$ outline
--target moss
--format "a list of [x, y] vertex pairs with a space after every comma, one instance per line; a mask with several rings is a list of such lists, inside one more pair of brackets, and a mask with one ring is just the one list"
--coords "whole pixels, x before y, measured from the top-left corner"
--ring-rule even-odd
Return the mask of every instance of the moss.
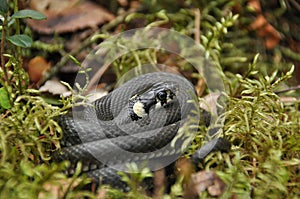
[[[289, 104], [284, 103], [275, 90], [286, 85], [293, 72], [289, 59], [298, 60], [299, 54], [290, 52], [286, 47], [281, 47], [265, 52], [259, 39], [244, 27], [251, 19], [245, 8], [240, 12], [240, 16], [231, 14], [239, 4], [246, 5], [247, 1], [239, 0], [219, 0], [217, 1], [201, 1], [200, 6], [198, 1], [186, 1], [182, 6], [177, 4], [170, 10], [162, 10], [156, 8], [164, 8], [165, 4], [153, 8], [153, 1], [149, 4], [144, 4], [152, 12], [146, 13], [134, 13], [112, 22], [105, 26], [106, 38], [112, 36], [106, 31], [118, 26], [128, 26], [131, 20], [138, 18], [143, 19], [146, 25], [153, 26], [166, 26], [191, 37], [195, 37], [195, 12], [190, 7], [199, 9], [201, 16], [199, 33], [201, 45], [205, 47], [207, 54], [224, 73], [223, 77], [226, 84], [228, 107], [221, 117], [225, 118], [224, 136], [232, 142], [233, 146], [229, 153], [216, 152], [209, 155], [205, 160], [201, 168], [216, 171], [218, 175], [226, 185], [225, 192], [219, 198], [297, 198], [300, 194], [299, 172], [300, 160], [300, 116], [298, 104], [299, 100]], [[49, 198], [53, 197], [66, 198], [95, 198], [105, 192], [106, 198], [146, 198], [144, 190], [140, 189], [139, 182], [150, 174], [146, 172], [131, 176], [122, 174], [124, 181], [131, 185], [132, 191], [125, 193], [115, 189], [105, 186], [100, 187], [96, 194], [80, 189], [90, 181], [84, 177], [79, 177], [80, 169], [80, 163], [73, 177], [68, 177], [61, 172], [70, 164], [66, 162], [58, 164], [49, 162], [53, 151], [59, 149], [59, 140], [63, 134], [55, 118], [66, 113], [72, 106], [72, 99], [62, 99], [60, 107], [47, 104], [35, 89], [28, 89], [29, 80], [26, 73], [21, 67], [23, 51], [19, 47], [8, 45], [12, 48], [2, 49], [2, 59], [1, 78], [1, 99], [6, 101], [1, 103], [0, 128], [0, 195], [4, 198]], [[165, 63], [170, 54], [152, 49], [147, 49], [133, 52], [121, 57], [112, 64], [115, 72], [119, 78], [134, 66], [146, 63]], [[165, 198], [182, 198], [184, 193], [183, 185], [184, 181], [181, 176]], [[195, 138], [186, 156], [190, 155], [203, 144], [206, 127], [200, 127], [201, 131]], [[190, 73], [195, 73], [187, 63], [175, 57], [180, 70]], [[76, 100], [85, 101], [83, 97], [77, 96]], [[192, 77], [201, 78], [200, 74], [193, 74]], [[203, 194], [201, 198], [209, 198], [208, 194]], [[66, 62], [66, 57], [62, 57], [62, 63]], [[89, 45], [95, 41], [84, 42]], [[17, 23], [18, 32], [22, 31]], [[6, 33], [15, 32], [5, 29]], [[50, 48], [44, 45], [42, 49]], [[260, 51], [260, 57], [255, 55]], [[78, 89], [83, 93], [85, 89]], [[132, 181], [132, 177], [139, 180]], [[284, 58], [285, 53], [289, 58]], [[50, 53], [54, 49], [48, 49]], [[254, 62], [249, 63], [252, 58]]]

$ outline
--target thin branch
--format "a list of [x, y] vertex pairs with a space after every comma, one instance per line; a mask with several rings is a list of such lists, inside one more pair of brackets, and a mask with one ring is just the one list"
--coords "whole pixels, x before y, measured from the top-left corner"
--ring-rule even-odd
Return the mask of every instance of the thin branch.
[[293, 0], [289, 0], [291, 4], [293, 4], [294, 7], [299, 11], [300, 11], [300, 5], [297, 1]]
[[[194, 10], [195, 18], [195, 33], [194, 37], [196, 44], [200, 44], [200, 30], [201, 20], [201, 16], [200, 9], [198, 8]], [[203, 78], [199, 78], [197, 83], [196, 86], [196, 91], [198, 96], [200, 96], [202, 95], [204, 91], [206, 86], [205, 82]]]
[[110, 66], [110, 63], [107, 63], [101, 67], [93, 76], [88, 85], [86, 89], [88, 91], [97, 83], [105, 72]]
[[[20, 73], [20, 69], [22, 68], [23, 63], [22, 54], [22, 50], [20, 46], [16, 46], [16, 50], [17, 68], [14, 72], [17, 73], [17, 77], [16, 81], [19, 81], [17, 87], [18, 85], [19, 92], [22, 92], [22, 78]], [[16, 35], [19, 35], [21, 32], [20, 27], [20, 23], [18, 18], [15, 18], [15, 21]], [[18, 4], [18, 0], [14, 0], [14, 13], [17, 13], [19, 11]]]
[[198, 9], [196, 9], [194, 10], [195, 16], [195, 33], [194, 38], [196, 43], [199, 44], [200, 44], [200, 25], [201, 21], [200, 23], [201, 15], [199, 7]]
[[300, 90], [300, 85], [295, 86], [291, 87], [278, 91], [275, 91], [275, 94], [278, 94], [290, 91], [295, 90]]
[[4, 16], [4, 21], [2, 27], [2, 31], [1, 46], [1, 67], [3, 68], [4, 76], [4, 82], [7, 82], [8, 86], [10, 83], [8, 81], [8, 75], [5, 65], [4, 50], [5, 52], [5, 32], [7, 21], [7, 15]]
[[[7, 24], [7, 14], [4, 14], [4, 20], [2, 26], [2, 30], [1, 45], [0, 50], [1, 56], [1, 66], [3, 70], [4, 75], [3, 80], [4, 80], [3, 83], [5, 85], [2, 85], [8, 96], [10, 92], [8, 88], [9, 87], [11, 87], [11, 81], [9, 79], [8, 72], [6, 67], [4, 54], [5, 52], [5, 36], [6, 32], [5, 32]], [[10, 105], [12, 106], [13, 104], [12, 100], [10, 96], [9, 95], [8, 97]]]

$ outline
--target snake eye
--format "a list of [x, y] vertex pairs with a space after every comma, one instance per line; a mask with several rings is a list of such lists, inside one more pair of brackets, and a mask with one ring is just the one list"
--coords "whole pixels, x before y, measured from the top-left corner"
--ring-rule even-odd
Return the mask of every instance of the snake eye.
[[166, 91], [161, 91], [157, 93], [157, 98], [161, 101], [163, 102], [166, 101], [167, 97], [167, 95]]

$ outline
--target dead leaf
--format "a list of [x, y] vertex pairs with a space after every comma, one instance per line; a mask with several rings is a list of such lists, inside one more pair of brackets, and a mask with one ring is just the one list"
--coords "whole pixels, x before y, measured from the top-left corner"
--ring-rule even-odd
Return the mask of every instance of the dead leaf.
[[64, 10], [69, 9], [76, 5], [78, 2], [78, 0], [31, 0], [30, 5], [30, 7], [34, 9], [44, 13], [45, 14], [62, 14]]
[[268, 49], [272, 49], [277, 46], [281, 39], [280, 33], [271, 25], [263, 15], [261, 12], [261, 6], [259, 0], [249, 0], [248, 2], [248, 6], [251, 6], [256, 12], [257, 16], [255, 20], [251, 23], [250, 28], [253, 30], [257, 31], [258, 36], [259, 36], [265, 39], [265, 41], [264, 43], [266, 48]]
[[271, 34], [273, 35], [268, 35], [265, 39], [265, 47], [268, 49], [272, 49], [277, 46], [280, 40], [280, 36], [278, 36]]
[[88, 99], [89, 102], [92, 102], [103, 97], [108, 94], [108, 92], [102, 88], [97, 88], [99, 89], [94, 89], [89, 92], [88, 95], [89, 96]]
[[128, 4], [128, 0], [117, 0], [119, 4], [123, 7], [124, 7], [128, 6], [129, 2]]
[[248, 0], [248, 6], [252, 7], [257, 13], [261, 13], [261, 6], [259, 0]]
[[192, 174], [192, 179], [194, 186], [194, 187], [199, 195], [206, 190], [208, 191], [208, 193], [212, 196], [220, 196], [223, 192], [225, 189], [225, 185], [223, 181], [217, 176], [215, 172], [211, 171], [201, 171], [194, 174]]
[[252, 25], [250, 25], [253, 30], [256, 30], [261, 28], [265, 26], [267, 25], [265, 24], [269, 24], [268, 23], [264, 16], [262, 15], [258, 15], [255, 20], [255, 21], [250, 24]]
[[202, 96], [203, 92], [204, 92], [206, 87], [206, 83], [204, 79], [205, 78], [199, 78], [195, 87], [197, 95], [200, 96]]
[[28, 64], [28, 72], [30, 80], [35, 83], [39, 81], [43, 75], [43, 73], [49, 69], [50, 69], [51, 65], [51, 63], [46, 61], [43, 57], [39, 56], [37, 56], [30, 60]]
[[52, 94], [55, 95], [64, 95], [62, 96], [66, 97], [72, 93], [67, 89], [65, 85], [62, 84], [62, 83], [55, 79], [53, 79], [45, 82], [45, 84], [41, 87], [40, 87], [39, 91], [43, 92], [47, 92]]
[[46, 34], [59, 33], [57, 34], [71, 32], [87, 28], [94, 28], [108, 21], [114, 20], [114, 15], [109, 12], [100, 6], [96, 4], [89, 1], [67, 0], [56, 0], [52, 1], [48, 0], [32, 0], [31, 5], [31, 9], [37, 10], [45, 14], [47, 18], [47, 20], [38, 21], [29, 19], [28, 22], [31, 28], [38, 32]]

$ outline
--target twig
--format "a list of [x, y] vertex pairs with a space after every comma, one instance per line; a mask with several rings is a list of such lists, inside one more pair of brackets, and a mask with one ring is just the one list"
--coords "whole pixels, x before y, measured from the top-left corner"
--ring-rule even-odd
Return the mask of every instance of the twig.
[[5, 65], [4, 50], [5, 52], [5, 31], [7, 23], [7, 16], [5, 13], [4, 20], [4, 21], [2, 25], [2, 30], [1, 47], [1, 67], [3, 68], [4, 78], [4, 82], [8, 82], [7, 83], [10, 87], [10, 82], [8, 80], [8, 75]]
[[[16, 51], [17, 49], [16, 55], [17, 61], [17, 65], [18, 69], [14, 71], [16, 72], [18, 77], [16, 81], [20, 81], [18, 83], [18, 88], [21, 93], [22, 91], [22, 78], [20, 72], [20, 68], [22, 68], [23, 62], [21, 48], [20, 46], [16, 46]], [[21, 33], [20, 28], [19, 18], [15, 18], [15, 20], [16, 34], [19, 35]], [[14, 13], [17, 13], [19, 11], [18, 4], [18, 0], [14, 0]]]
[[88, 92], [92, 87], [93, 85], [97, 83], [97, 82], [102, 76], [109, 67], [110, 65], [110, 63], [107, 63], [101, 67], [95, 74], [91, 79], [86, 89]]
[[[8, 96], [9, 95], [9, 93], [10, 93], [8, 87], [11, 87], [11, 81], [9, 79], [7, 69], [5, 65], [5, 60], [4, 56], [5, 48], [5, 37], [6, 32], [5, 32], [7, 24], [7, 14], [4, 14], [4, 20], [2, 26], [2, 32], [0, 52], [1, 54], [1, 66], [3, 70], [4, 75], [3, 80], [3, 85], [2, 85], [4, 89]], [[12, 106], [13, 104], [12, 100], [10, 96], [9, 96], [8, 97], [10, 105]]]
[[294, 0], [289, 0], [290, 2], [291, 3], [292, 3], [295, 8], [299, 11], [300, 11], [300, 4]]
[[[195, 33], [194, 37], [196, 44], [200, 44], [200, 30], [201, 20], [201, 16], [200, 9], [198, 8], [194, 10], [195, 18]], [[198, 96], [200, 96], [202, 95], [204, 90], [205, 90], [205, 82], [203, 78], [199, 78], [197, 83], [196, 86], [196, 91]]]
[[275, 91], [275, 94], [278, 94], [290, 91], [295, 90], [299, 90], [300, 89], [300, 85], [298, 85], [296, 86], [290, 87], [279, 91]]
[[200, 44], [200, 22], [201, 24], [200, 20], [201, 16], [200, 10], [199, 8], [194, 10], [195, 16], [195, 33], [194, 38], [196, 43], [199, 44]]

